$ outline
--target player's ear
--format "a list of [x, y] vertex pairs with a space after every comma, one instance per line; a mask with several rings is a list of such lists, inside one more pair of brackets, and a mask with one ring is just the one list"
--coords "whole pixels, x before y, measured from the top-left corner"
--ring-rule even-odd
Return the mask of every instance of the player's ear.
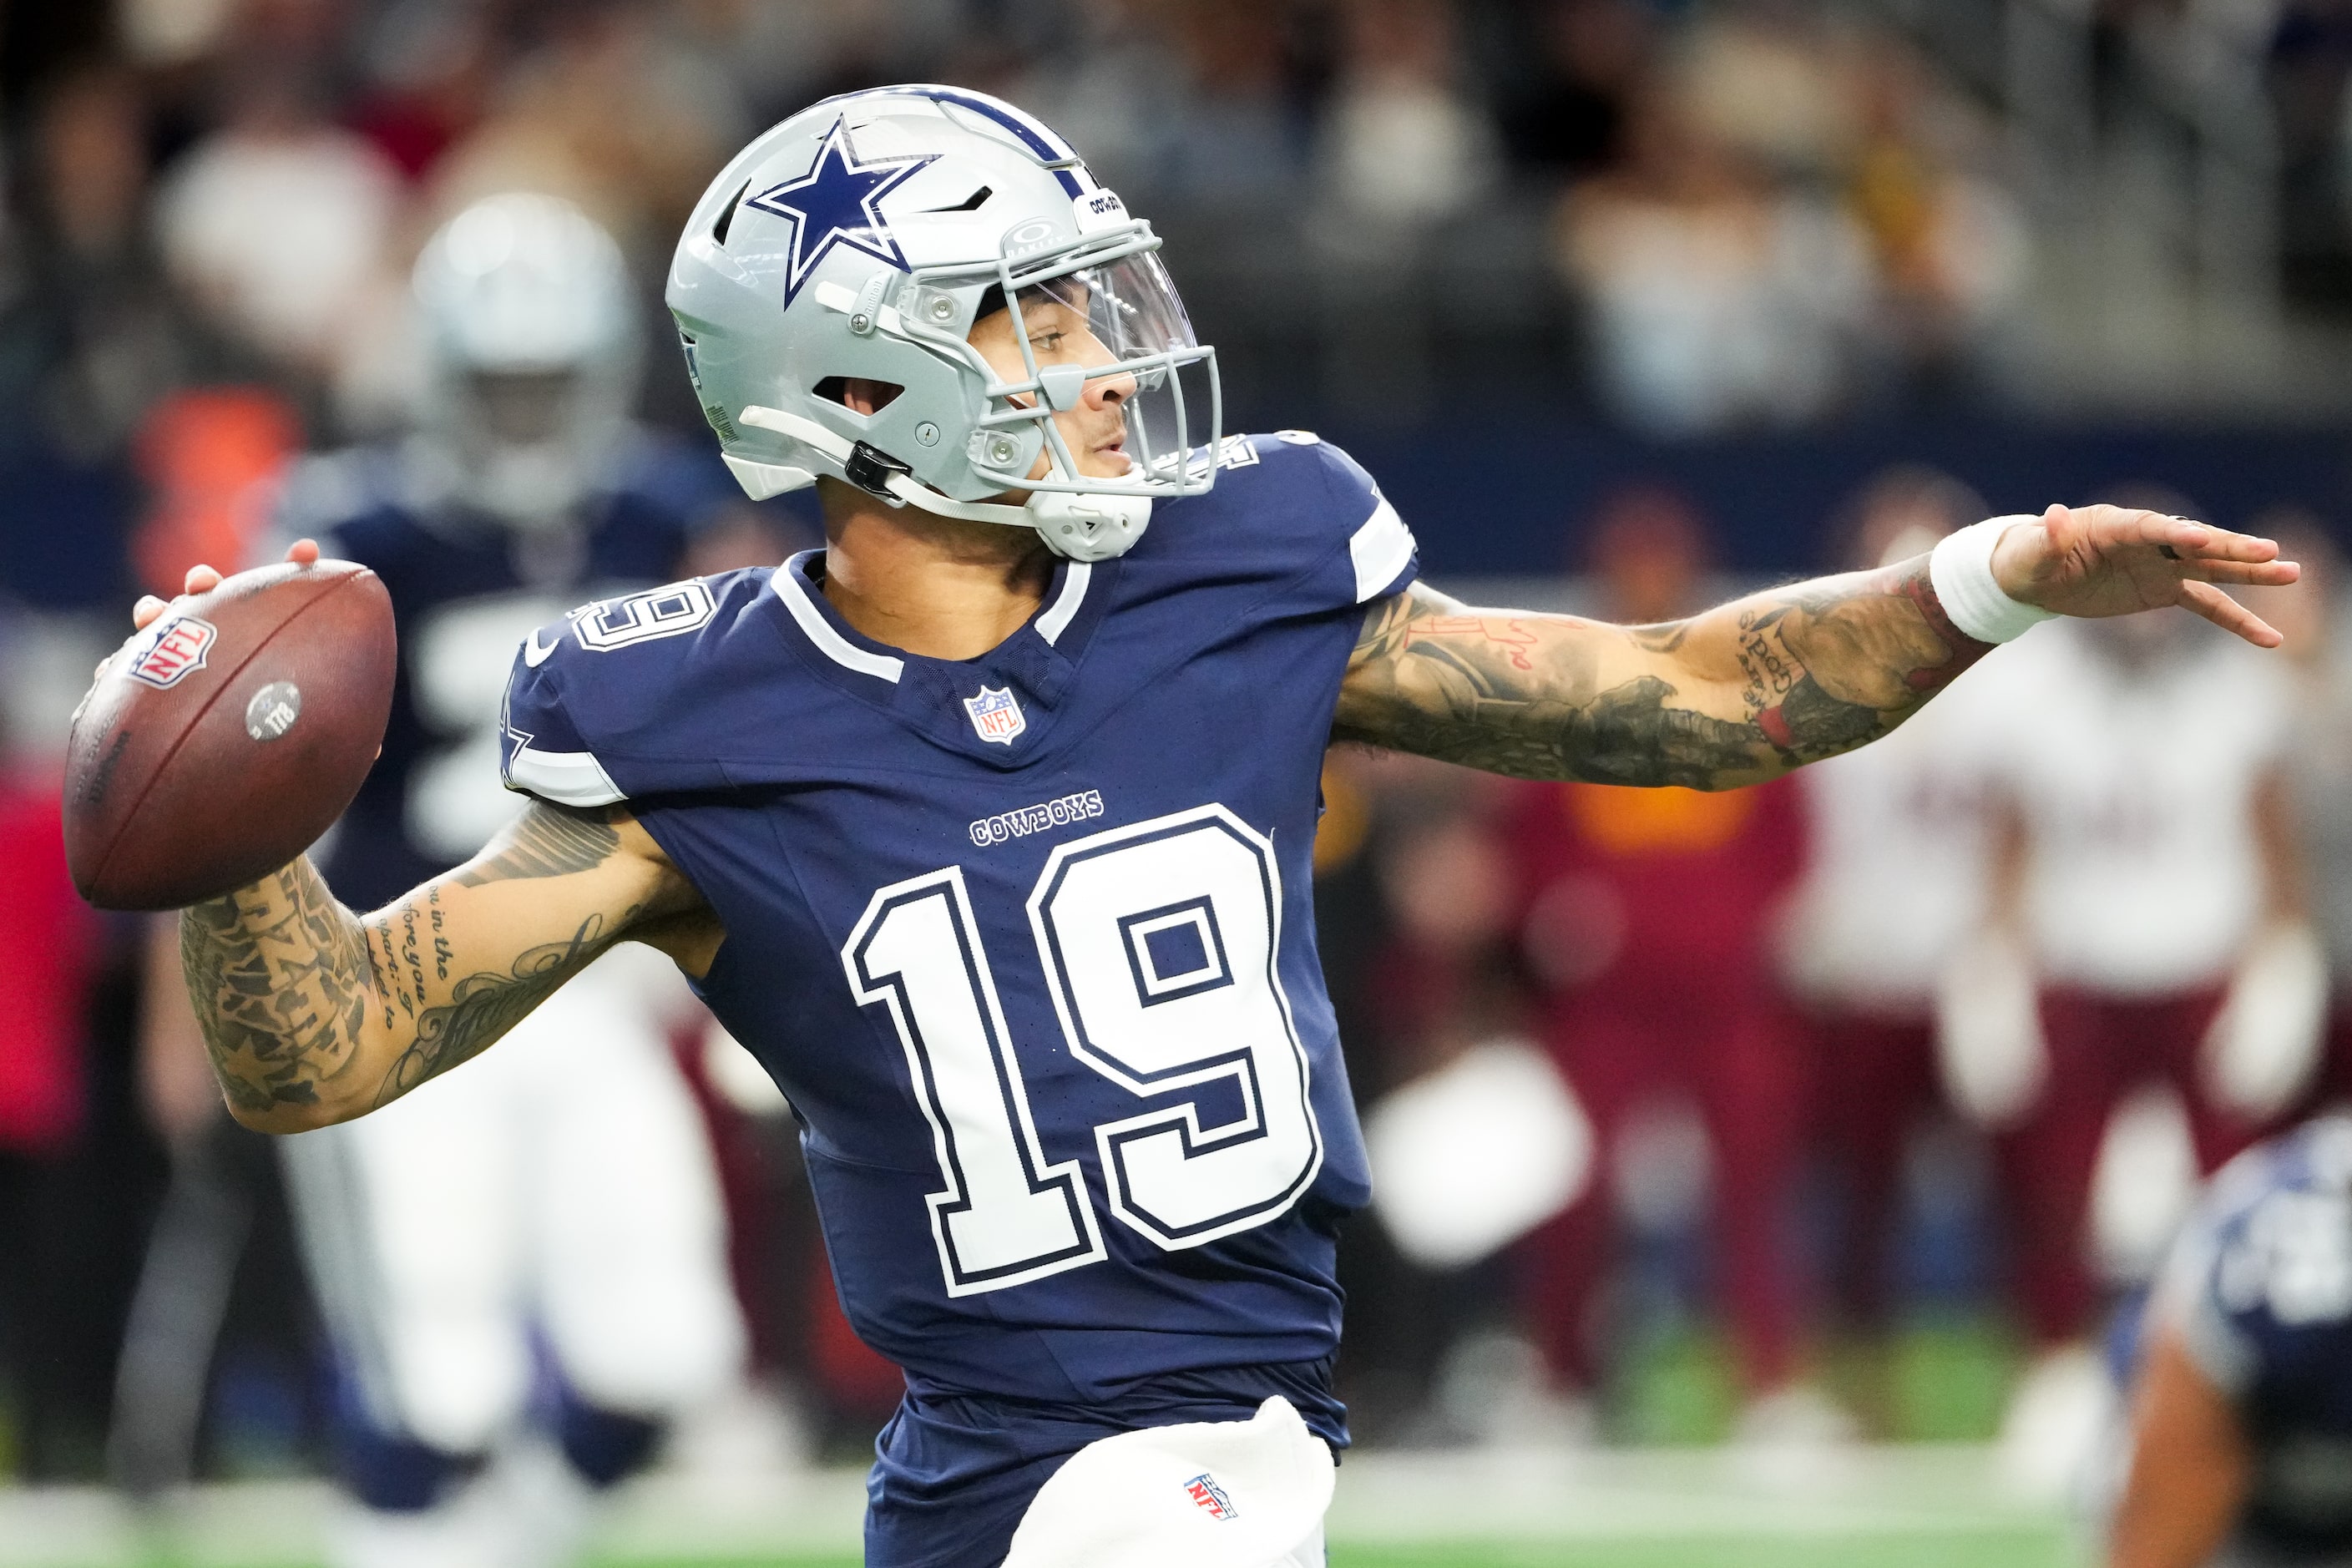
[[862, 377], [827, 377], [815, 389], [818, 395], [840, 404], [854, 413], [868, 417], [888, 406], [905, 389], [899, 384]]

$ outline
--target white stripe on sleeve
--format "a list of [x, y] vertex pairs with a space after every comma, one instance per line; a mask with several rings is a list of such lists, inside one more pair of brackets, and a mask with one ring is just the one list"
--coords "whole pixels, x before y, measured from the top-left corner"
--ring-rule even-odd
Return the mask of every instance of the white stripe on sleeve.
[[1356, 531], [1349, 542], [1356, 583], [1356, 602], [1361, 604], [1381, 592], [1403, 571], [1415, 552], [1416, 543], [1411, 531], [1391, 503], [1382, 497], [1368, 520]]
[[505, 772], [509, 786], [563, 805], [586, 808], [619, 803], [626, 798], [591, 752], [556, 752], [539, 751], [526, 744], [516, 748]]

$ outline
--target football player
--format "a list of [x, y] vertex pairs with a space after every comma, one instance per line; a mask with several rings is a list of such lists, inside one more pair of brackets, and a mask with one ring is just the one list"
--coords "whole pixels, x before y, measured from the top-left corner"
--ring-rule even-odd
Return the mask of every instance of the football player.
[[[585, 1488], [604, 1488], [645, 1463], [666, 1418], [721, 1389], [739, 1364], [744, 1335], [725, 1269], [722, 1219], [705, 1130], [669, 1055], [669, 1035], [701, 1014], [672, 968], [641, 949], [611, 953], [516, 1032], [469, 1093], [418, 1096], [387, 1115], [286, 1142], [284, 1165], [341, 1376], [335, 1412], [340, 1474], [354, 1502], [334, 1542], [340, 1568], [497, 1568], [567, 1560]], [[320, 858], [328, 887], [352, 907], [372, 907], [468, 858], [513, 817], [520, 800], [497, 785], [504, 668], [531, 628], [590, 595], [628, 593], [677, 574], [698, 524], [724, 514], [726, 479], [627, 420], [643, 356], [634, 289], [614, 240], [569, 202], [508, 193], [464, 209], [425, 245], [415, 270], [414, 303], [427, 375], [416, 430], [399, 446], [314, 458], [290, 484], [283, 521], [374, 571], [392, 596], [404, 658], [382, 757]], [[553, 1389], [549, 1433], [565, 1462], [481, 1472], [523, 1423], [542, 1381]]]
[[2179, 1243], [2149, 1310], [2132, 1416], [2130, 1468], [2109, 1538], [2111, 1568], [2262, 1568], [2352, 1562], [2352, 1117], [2327, 1115], [2245, 1153], [2222, 1171]]
[[709, 186], [677, 247], [667, 289], [692, 380], [730, 467], [755, 497], [816, 483], [827, 511], [824, 549], [585, 607], [531, 634], [509, 686], [503, 770], [530, 807], [478, 857], [366, 915], [344, 909], [307, 859], [184, 913], [184, 963], [226, 1094], [246, 1125], [291, 1132], [363, 1115], [478, 1055], [615, 943], [642, 942], [670, 956], [796, 1107], [839, 1287], [857, 1331], [908, 1373], [869, 1485], [869, 1564], [1319, 1563], [1321, 1512], [1346, 1426], [1329, 1388], [1339, 1326], [1334, 1233], [1367, 1198], [1366, 1164], [1312, 942], [1309, 866], [1323, 751], [1343, 739], [1529, 777], [1718, 788], [1757, 782], [1885, 734], [1988, 650], [2042, 617], [2183, 605], [2267, 646], [2277, 635], [2214, 584], [2293, 580], [2273, 544], [2168, 516], [2098, 507], [1990, 521], [1896, 567], [1780, 589], [1663, 626], [1468, 609], [1418, 584], [1413, 536], [1361, 468], [1312, 435], [1221, 436], [1212, 350], [1196, 342], [1151, 233], [1052, 131], [999, 100], [946, 87], [895, 87], [824, 100], [761, 135]]

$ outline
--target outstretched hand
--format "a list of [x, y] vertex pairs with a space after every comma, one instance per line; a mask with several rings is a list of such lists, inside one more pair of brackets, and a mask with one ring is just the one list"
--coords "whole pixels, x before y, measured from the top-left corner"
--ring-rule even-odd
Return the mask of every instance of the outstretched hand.
[[[219, 585], [225, 574], [210, 565], [200, 564], [189, 569], [184, 582], [183, 595], [192, 595], [205, 593]], [[144, 630], [170, 607], [166, 601], [155, 595], [142, 595], [134, 605], [132, 612], [133, 630]], [[310, 538], [295, 541], [288, 549], [285, 559], [288, 563], [305, 566], [316, 563], [320, 555], [319, 545]]]
[[2260, 647], [2278, 647], [2282, 635], [2216, 584], [2280, 586], [2297, 581], [2299, 565], [2279, 560], [2276, 542], [2164, 514], [2102, 504], [2072, 508], [2053, 505], [2036, 521], [2011, 526], [1992, 554], [1993, 577], [2011, 598], [2061, 614], [2095, 619], [2179, 605]]

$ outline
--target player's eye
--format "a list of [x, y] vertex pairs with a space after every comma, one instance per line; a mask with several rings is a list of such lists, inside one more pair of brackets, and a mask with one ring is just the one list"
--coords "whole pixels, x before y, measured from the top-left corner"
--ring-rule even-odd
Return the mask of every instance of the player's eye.
[[1057, 352], [1066, 336], [1064, 332], [1057, 331], [1052, 331], [1033, 338], [1033, 345], [1041, 352], [1050, 353]]

